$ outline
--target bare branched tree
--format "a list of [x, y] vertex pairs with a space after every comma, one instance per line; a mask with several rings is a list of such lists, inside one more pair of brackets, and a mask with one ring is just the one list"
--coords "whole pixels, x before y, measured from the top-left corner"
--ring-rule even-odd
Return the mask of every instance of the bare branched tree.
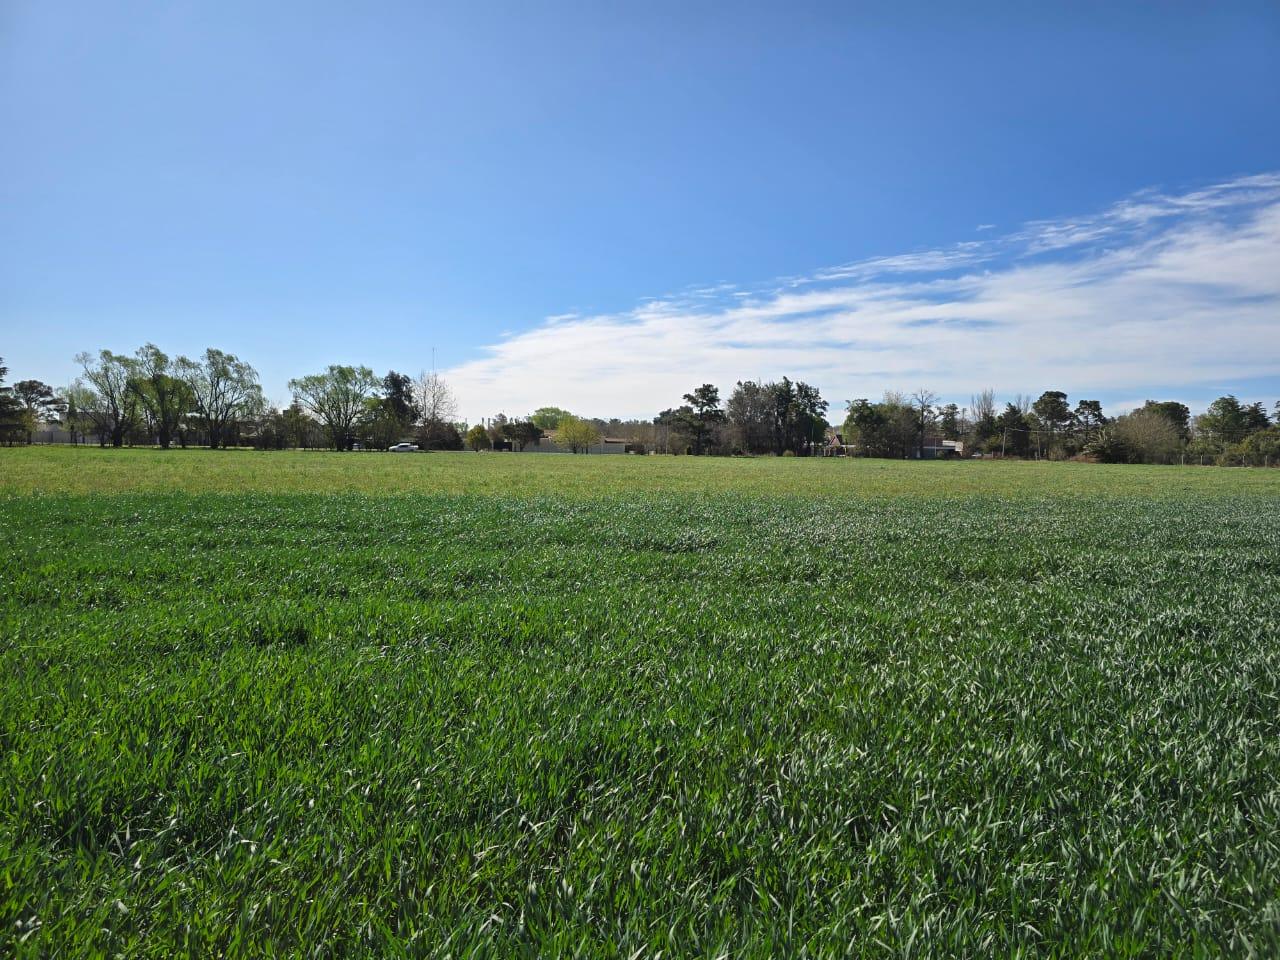
[[997, 412], [994, 389], [988, 388], [977, 394], [971, 396], [970, 411], [974, 423], [981, 423], [994, 422]]
[[422, 425], [430, 426], [451, 423], [458, 418], [458, 406], [456, 398], [446, 381], [435, 371], [421, 373], [414, 385], [414, 395]]
[[910, 405], [915, 413], [917, 455], [922, 457], [926, 431], [937, 419], [936, 405], [938, 398], [936, 394], [926, 388], [920, 388], [913, 393], [910, 401]]

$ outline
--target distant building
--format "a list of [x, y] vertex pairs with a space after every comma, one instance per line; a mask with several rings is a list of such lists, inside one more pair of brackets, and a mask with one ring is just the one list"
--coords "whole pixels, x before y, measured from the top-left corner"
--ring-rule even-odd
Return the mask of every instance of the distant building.
[[[73, 442], [71, 434], [59, 424], [53, 423], [41, 423], [33, 433], [32, 442], [36, 444], [68, 444]], [[85, 438], [76, 435], [82, 443], [86, 442]]]
[[[938, 435], [926, 434], [922, 444], [913, 451], [911, 459], [942, 459], [964, 456], [964, 443], [960, 440], [947, 440]], [[827, 431], [826, 440], [820, 451], [823, 456], [857, 456], [855, 445], [846, 443], [842, 434], [833, 428]]]
[[854, 445], [846, 444], [842, 434], [838, 432], [833, 428], [828, 428], [826, 436], [826, 440], [820, 451], [822, 456], [854, 456]]
[[927, 435], [922, 446], [922, 455], [924, 459], [941, 459], [953, 457], [964, 457], [964, 443], [960, 440], [950, 440], [935, 436]]
[[[522, 452], [529, 453], [563, 453], [568, 454], [573, 452], [569, 446], [561, 444], [556, 437], [556, 431], [547, 431], [542, 438], [525, 445]], [[620, 438], [603, 437], [596, 443], [589, 446], [585, 452], [589, 454], [621, 454], [631, 452], [631, 446], [630, 441]]]

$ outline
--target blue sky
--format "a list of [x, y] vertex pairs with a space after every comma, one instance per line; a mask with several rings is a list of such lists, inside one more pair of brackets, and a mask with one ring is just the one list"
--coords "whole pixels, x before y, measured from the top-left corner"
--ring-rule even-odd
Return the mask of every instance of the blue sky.
[[176, 354], [218, 345], [255, 363], [273, 400], [287, 401], [286, 380], [336, 361], [416, 373], [437, 357], [471, 417], [553, 403], [593, 415], [652, 415], [694, 384], [790, 374], [815, 381], [832, 401], [925, 385], [959, 402], [988, 384], [1004, 395], [1058, 388], [1122, 405], [1160, 394], [1200, 403], [1225, 390], [1270, 403], [1280, 396], [1280, 14], [1276, 3], [865, 4], [93, 3], [8, 1], [0, 11], [0, 345], [14, 376], [68, 382], [80, 349], [132, 350], [148, 339]]

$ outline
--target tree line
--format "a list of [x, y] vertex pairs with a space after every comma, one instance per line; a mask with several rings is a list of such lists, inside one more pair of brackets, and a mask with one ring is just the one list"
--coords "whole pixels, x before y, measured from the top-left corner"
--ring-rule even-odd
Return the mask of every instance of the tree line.
[[[971, 407], [959, 410], [952, 403], [934, 410], [938, 428], [945, 437], [964, 439], [967, 449], [984, 454], [1055, 459], [1083, 458], [1099, 462], [1165, 464], [1184, 462], [1267, 465], [1280, 462], [1280, 401], [1274, 405], [1274, 421], [1262, 403], [1243, 404], [1232, 394], [1215, 399], [1202, 414], [1193, 417], [1188, 406], [1178, 401], [1147, 401], [1140, 407], [1114, 417], [1107, 416], [1098, 400], [1083, 399], [1072, 405], [1065, 391], [1047, 390], [1034, 400], [1020, 395], [999, 409], [991, 389], [971, 397]], [[912, 402], [919, 410], [918, 396]]]
[[285, 448], [384, 449], [408, 439], [429, 450], [524, 450], [551, 434], [561, 448], [585, 453], [605, 437], [621, 439], [634, 451], [702, 455], [835, 455], [906, 459], [937, 455], [1086, 459], [1111, 463], [1280, 464], [1280, 400], [1270, 412], [1259, 402], [1244, 404], [1231, 394], [1218, 398], [1198, 417], [1178, 401], [1148, 401], [1141, 407], [1111, 418], [1096, 399], [1070, 400], [1065, 392], [1050, 389], [1034, 399], [1020, 394], [1000, 407], [990, 388], [972, 396], [967, 406], [941, 402], [932, 391], [886, 392], [877, 402], [862, 398], [846, 401], [842, 422], [828, 421], [829, 405], [815, 386], [785, 376], [776, 381], [738, 381], [724, 402], [715, 384], [701, 384], [650, 420], [601, 420], [547, 405], [519, 418], [500, 413], [472, 427], [458, 419], [458, 402], [446, 381], [434, 371], [414, 377], [392, 370], [379, 377], [369, 367], [338, 365], [288, 381], [293, 402], [282, 410], [267, 404], [255, 368], [234, 355], [211, 347], [197, 358], [172, 357], [150, 342], [129, 355], [106, 350], [76, 355], [82, 374], [61, 390], [30, 378], [5, 387], [8, 371], [0, 358], [0, 443], [31, 443], [42, 424], [57, 424], [72, 440], [116, 447], [131, 445]]
[[3, 387], [8, 372], [0, 360], [0, 443], [30, 442], [41, 424], [57, 424], [73, 443], [91, 442], [114, 447], [139, 445], [224, 447], [249, 446], [272, 449], [319, 447], [344, 450], [365, 442], [385, 448], [410, 435], [432, 449], [462, 449], [455, 398], [441, 377], [427, 372], [415, 378], [393, 371], [377, 378], [369, 368], [333, 365], [323, 372], [291, 380], [292, 403], [282, 411], [267, 404], [255, 368], [234, 355], [211, 347], [196, 359], [170, 356], [150, 342], [130, 355], [104, 350], [76, 355], [82, 374], [60, 391], [33, 379]]
[[826, 421], [828, 406], [813, 386], [783, 378], [777, 382], [739, 381], [723, 405], [716, 387], [706, 383], [683, 397], [685, 405], [662, 412], [655, 422], [673, 430], [677, 452], [730, 454], [829, 455], [908, 459], [930, 456], [991, 456], [1048, 459], [1086, 459], [1100, 462], [1164, 464], [1182, 462], [1252, 465], [1280, 464], [1280, 400], [1270, 414], [1262, 403], [1243, 404], [1232, 394], [1215, 399], [1202, 414], [1193, 417], [1188, 406], [1178, 401], [1147, 401], [1141, 407], [1111, 418], [1096, 399], [1082, 399], [1072, 404], [1066, 392], [1050, 389], [1034, 399], [1020, 394], [1000, 407], [991, 388], [972, 396], [968, 406], [941, 402], [934, 393], [924, 388], [909, 394], [890, 390], [878, 402], [862, 398], [846, 401], [843, 421], [837, 426]]

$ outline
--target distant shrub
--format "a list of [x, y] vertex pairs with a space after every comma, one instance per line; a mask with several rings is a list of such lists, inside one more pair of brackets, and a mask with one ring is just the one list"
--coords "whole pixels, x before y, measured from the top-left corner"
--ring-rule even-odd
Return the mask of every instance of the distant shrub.
[[1084, 449], [1084, 455], [1100, 463], [1130, 463], [1130, 452], [1113, 427], [1104, 427], [1087, 443]]
[[418, 431], [417, 440], [423, 450], [464, 450], [463, 438], [457, 429], [453, 424], [437, 421], [429, 421], [421, 426]]
[[1232, 452], [1240, 454], [1246, 462], [1255, 465], [1280, 464], [1280, 427], [1271, 427], [1251, 434], [1233, 448]]
[[1102, 429], [1084, 449], [1084, 453], [1104, 463], [1137, 463], [1162, 464], [1174, 462], [1183, 450], [1182, 439], [1176, 427], [1164, 416], [1152, 410], [1143, 409], [1121, 417]]

